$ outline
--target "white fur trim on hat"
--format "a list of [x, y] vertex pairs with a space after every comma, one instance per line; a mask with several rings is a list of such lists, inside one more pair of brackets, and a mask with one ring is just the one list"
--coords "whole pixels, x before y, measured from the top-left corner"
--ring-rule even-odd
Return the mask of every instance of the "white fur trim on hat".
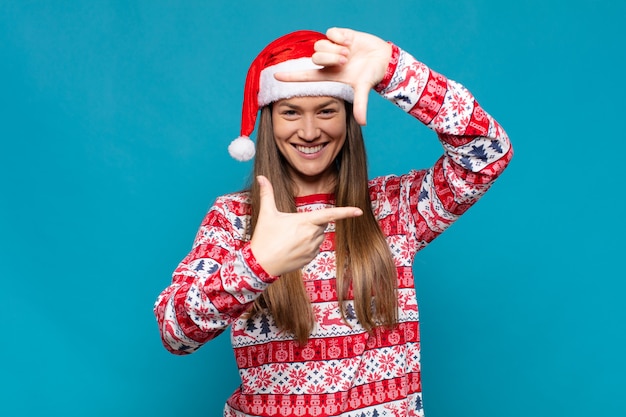
[[239, 136], [231, 142], [228, 148], [229, 154], [235, 159], [242, 162], [250, 160], [254, 157], [255, 153], [255, 144], [249, 137], [245, 136]]
[[266, 68], [261, 71], [259, 82], [258, 105], [261, 107], [281, 99], [306, 96], [330, 96], [344, 99], [349, 102], [353, 102], [354, 94], [352, 87], [344, 83], [328, 81], [304, 82], [285, 82], [279, 81], [274, 78], [274, 74], [278, 72], [284, 72], [317, 69], [323, 68], [312, 62], [310, 57], [288, 60]]

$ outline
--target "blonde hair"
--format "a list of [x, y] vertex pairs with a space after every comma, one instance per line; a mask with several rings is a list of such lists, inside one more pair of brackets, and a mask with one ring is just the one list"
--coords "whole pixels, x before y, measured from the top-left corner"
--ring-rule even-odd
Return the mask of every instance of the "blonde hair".
[[[378, 326], [393, 327], [397, 322], [397, 271], [386, 240], [372, 211], [369, 193], [366, 153], [361, 129], [352, 114], [352, 105], [346, 101], [347, 135], [346, 141], [336, 160], [337, 174], [335, 185], [336, 206], [355, 206], [364, 210], [362, 216], [337, 221], [335, 225], [336, 279], [336, 288], [341, 314], [345, 321], [346, 315], [344, 302], [351, 287], [353, 292], [356, 317], [368, 332]], [[291, 333], [302, 346], [307, 342], [315, 324], [315, 316], [299, 270], [283, 275], [266, 289], [248, 313], [249, 318], [267, 307], [278, 326], [281, 330]], [[286, 162], [275, 144], [272, 127], [271, 105], [262, 108], [257, 132], [257, 151], [253, 171], [253, 179], [258, 175], [265, 175], [272, 184], [277, 208], [284, 212], [295, 212], [294, 184], [289, 175]], [[252, 215], [251, 224], [253, 234], [257, 220], [260, 203], [259, 185], [251, 180]]]

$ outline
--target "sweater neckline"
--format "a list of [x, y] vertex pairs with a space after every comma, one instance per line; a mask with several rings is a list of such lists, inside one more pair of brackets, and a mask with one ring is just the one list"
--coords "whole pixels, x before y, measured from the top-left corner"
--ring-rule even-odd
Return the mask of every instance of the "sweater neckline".
[[314, 204], [328, 204], [335, 205], [335, 195], [331, 193], [323, 193], [321, 194], [314, 194], [303, 196], [297, 196], [294, 198], [296, 207], [306, 206]]

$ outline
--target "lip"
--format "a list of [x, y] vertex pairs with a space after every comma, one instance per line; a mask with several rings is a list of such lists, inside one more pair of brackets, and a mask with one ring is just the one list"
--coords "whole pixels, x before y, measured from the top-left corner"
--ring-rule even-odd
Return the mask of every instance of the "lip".
[[299, 155], [305, 158], [314, 158], [320, 155], [323, 151], [327, 144], [326, 142], [321, 144], [312, 145], [292, 144], [292, 145]]

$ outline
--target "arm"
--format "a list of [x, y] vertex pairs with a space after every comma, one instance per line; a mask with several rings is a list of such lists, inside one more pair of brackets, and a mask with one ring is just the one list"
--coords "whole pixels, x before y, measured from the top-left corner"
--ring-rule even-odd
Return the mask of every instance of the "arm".
[[309, 262], [317, 255], [319, 246], [323, 241], [326, 224], [334, 220], [361, 215], [363, 211], [354, 207], [342, 207], [330, 208], [307, 213], [281, 213], [276, 209], [272, 186], [266, 178], [258, 177], [261, 187], [261, 205], [257, 222], [252, 239], [247, 239], [246, 228], [249, 222], [250, 207], [248, 203], [229, 197], [218, 199], [203, 221], [191, 251], [174, 272], [172, 284], [163, 291], [156, 301], [154, 311], [159, 324], [163, 343], [167, 349], [176, 354], [190, 353], [218, 335], [242, 314], [259, 295], [283, 273], [298, 269]]
[[242, 202], [225, 199], [219, 199], [204, 219], [194, 242], [192, 250], [179, 265], [174, 272], [172, 282], [159, 296], [155, 304], [154, 309], [164, 346], [172, 353], [181, 355], [191, 353], [218, 335], [230, 324], [237, 319], [276, 277], [271, 276], [260, 267], [250, 249], [250, 243], [244, 240], [248, 204]]
[[448, 227], [485, 193], [508, 164], [513, 154], [510, 142], [505, 132], [495, 120], [483, 110], [468, 90], [461, 85], [432, 70], [392, 44], [392, 55], [385, 75], [375, 90], [436, 132], [445, 151], [433, 167], [425, 171], [411, 173], [403, 178], [404, 199], [410, 208], [415, 224], [419, 249], [432, 240]]

